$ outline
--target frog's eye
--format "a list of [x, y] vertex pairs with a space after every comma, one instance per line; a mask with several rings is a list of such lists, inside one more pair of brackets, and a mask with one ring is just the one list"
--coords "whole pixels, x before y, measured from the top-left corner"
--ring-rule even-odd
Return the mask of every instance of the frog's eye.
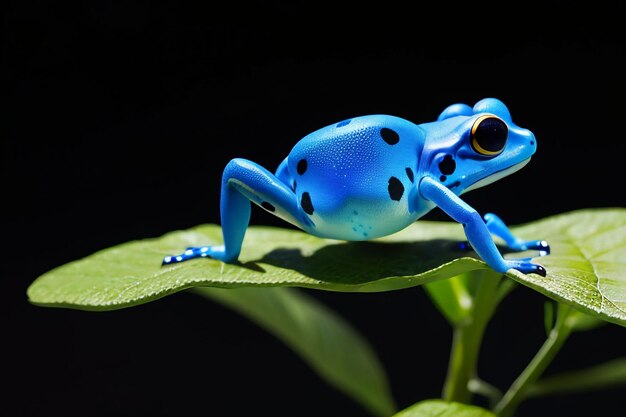
[[506, 144], [508, 133], [508, 128], [505, 122], [493, 115], [485, 115], [477, 118], [472, 127], [470, 135], [470, 140], [472, 148], [481, 155], [490, 156], [495, 156], [502, 152]]

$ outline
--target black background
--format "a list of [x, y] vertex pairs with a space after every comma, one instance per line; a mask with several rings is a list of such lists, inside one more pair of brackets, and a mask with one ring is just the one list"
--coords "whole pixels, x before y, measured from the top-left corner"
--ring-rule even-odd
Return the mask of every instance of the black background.
[[[219, 182], [223, 166], [233, 157], [249, 158], [273, 170], [299, 138], [322, 126], [356, 115], [387, 112], [419, 123], [432, 120], [449, 104], [496, 96], [507, 104], [516, 123], [535, 132], [539, 151], [523, 171], [464, 197], [479, 213], [496, 212], [512, 225], [579, 208], [624, 206], [625, 45], [621, 40], [625, 7], [596, 2], [573, 7], [569, 2], [543, 2], [541, 9], [487, 2], [401, 6], [392, 2], [321, 7], [318, 2], [197, 4], [178, 2], [59, 2], [13, 1], [4, 6], [2, 156], [3, 223], [2, 332], [3, 351], [1, 415], [94, 416], [368, 415], [356, 403], [329, 387], [284, 345], [234, 312], [185, 292], [132, 309], [101, 313], [34, 307], [27, 302], [26, 288], [40, 273], [112, 245], [205, 223], [219, 223]], [[450, 329], [419, 288], [367, 295], [307, 291], [346, 317], [372, 344], [385, 364], [399, 407], [440, 395], [449, 353]], [[503, 388], [513, 380], [543, 341], [542, 305], [546, 298], [521, 286], [502, 304], [488, 329], [479, 370], [484, 378]], [[572, 369], [623, 355], [626, 338], [623, 326], [611, 325], [590, 332], [574, 334], [547, 372]], [[586, 416], [593, 412], [625, 409], [624, 389], [616, 389], [529, 401], [521, 407], [519, 416], [552, 415]], [[260, 210], [253, 209], [252, 223], [291, 227]], [[427, 215], [428, 220], [449, 220], [438, 209]]]

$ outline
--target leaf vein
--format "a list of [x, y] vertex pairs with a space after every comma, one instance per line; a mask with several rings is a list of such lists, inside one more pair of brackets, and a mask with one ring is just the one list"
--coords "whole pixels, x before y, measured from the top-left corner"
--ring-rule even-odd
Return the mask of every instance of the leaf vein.
[[[626, 314], [626, 311], [620, 307], [603, 293], [601, 286], [601, 277], [599, 273], [596, 268], [595, 264], [590, 256], [586, 252], [575, 237], [570, 234], [568, 228], [568, 235], [571, 239], [574, 244], [573, 245], [578, 251], [581, 256], [589, 265], [593, 273], [596, 278], [596, 283], [595, 287], [600, 295], [601, 297], [600, 311], [607, 314], [605, 310], [605, 301], [609, 304], [613, 306], [616, 310], [623, 314]], [[596, 234], [597, 235], [601, 233], [597, 231], [592, 235]], [[589, 238], [589, 234], [586, 238]]]

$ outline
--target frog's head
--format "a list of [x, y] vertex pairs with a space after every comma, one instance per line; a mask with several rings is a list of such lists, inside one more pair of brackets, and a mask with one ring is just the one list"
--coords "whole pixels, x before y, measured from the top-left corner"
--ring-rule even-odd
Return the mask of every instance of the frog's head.
[[420, 164], [424, 163], [429, 173], [457, 194], [476, 189], [496, 181], [515, 172], [528, 163], [537, 146], [533, 133], [514, 124], [507, 108], [501, 101], [493, 98], [486, 98], [476, 103], [473, 108], [464, 104], [454, 104], [448, 107], [441, 113], [436, 122], [420, 125], [426, 131], [426, 140]]

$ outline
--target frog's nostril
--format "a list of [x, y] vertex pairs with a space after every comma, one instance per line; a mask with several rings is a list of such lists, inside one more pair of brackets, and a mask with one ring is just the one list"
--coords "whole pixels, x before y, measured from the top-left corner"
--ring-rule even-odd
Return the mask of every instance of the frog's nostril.
[[527, 140], [531, 147], [532, 146], [536, 146], [536, 140], [534, 135], [531, 131], [527, 130], [524, 130], [522, 136]]

